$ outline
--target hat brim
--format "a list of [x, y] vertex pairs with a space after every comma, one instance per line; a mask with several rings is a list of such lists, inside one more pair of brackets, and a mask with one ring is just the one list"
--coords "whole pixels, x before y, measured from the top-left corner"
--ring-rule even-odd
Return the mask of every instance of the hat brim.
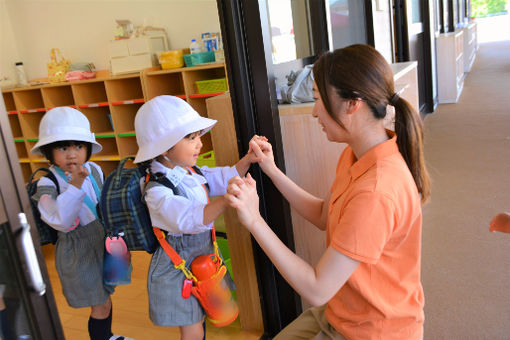
[[43, 155], [40, 149], [43, 146], [56, 142], [68, 140], [71, 141], [79, 141], [91, 143], [92, 147], [92, 154], [100, 152], [102, 148], [101, 144], [100, 144], [95, 141], [88, 140], [84, 138], [80, 138], [78, 135], [72, 134], [66, 135], [60, 135], [56, 137], [51, 137], [40, 139], [34, 146], [30, 151], [33, 154]]
[[202, 131], [202, 135], [210, 131], [217, 121], [209, 118], [201, 117], [199, 119], [191, 121], [180, 128], [181, 134], [170, 133], [166, 136], [156, 141], [147, 144], [139, 148], [135, 158], [134, 163], [140, 163], [157, 157], [170, 149], [182, 139], [189, 134], [198, 131]]

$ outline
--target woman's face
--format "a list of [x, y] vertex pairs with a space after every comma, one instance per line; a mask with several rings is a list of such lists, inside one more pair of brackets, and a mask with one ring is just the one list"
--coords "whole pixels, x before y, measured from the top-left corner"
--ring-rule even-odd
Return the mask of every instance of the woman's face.
[[345, 102], [333, 91], [329, 91], [329, 97], [332, 109], [337, 119], [346, 127], [344, 128], [334, 119], [330, 116], [326, 109], [319, 92], [317, 86], [314, 81], [313, 92], [315, 103], [312, 112], [312, 116], [318, 119], [318, 123], [321, 125], [322, 129], [326, 134], [328, 140], [336, 142], [345, 142], [345, 138], [348, 130], [348, 116], [344, 113], [345, 109]]

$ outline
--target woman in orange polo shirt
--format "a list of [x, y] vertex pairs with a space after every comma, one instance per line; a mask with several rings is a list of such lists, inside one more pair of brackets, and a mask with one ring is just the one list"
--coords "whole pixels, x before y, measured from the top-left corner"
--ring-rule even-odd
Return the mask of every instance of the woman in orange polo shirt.
[[[429, 181], [424, 161], [422, 144], [423, 136], [421, 119], [408, 102], [395, 93], [392, 68], [372, 46], [355, 45], [323, 54], [313, 66], [315, 104], [312, 113], [331, 142], [349, 144], [340, 157], [330, 195], [324, 199], [315, 197], [301, 189], [275, 166], [271, 145], [262, 137], [250, 143], [250, 147], [262, 161], [258, 163], [295, 210], [318, 228], [327, 232], [327, 248], [315, 268], [305, 262], [283, 244], [259, 214], [258, 199], [254, 180], [249, 176], [232, 180], [225, 196], [237, 210], [240, 221], [247, 227], [284, 277], [300, 295], [314, 307], [306, 311], [277, 335], [275, 339], [423, 339], [424, 299], [420, 278], [422, 213], [420, 205], [429, 198]], [[384, 128], [383, 119], [386, 115], [388, 104], [395, 108], [395, 133]]]

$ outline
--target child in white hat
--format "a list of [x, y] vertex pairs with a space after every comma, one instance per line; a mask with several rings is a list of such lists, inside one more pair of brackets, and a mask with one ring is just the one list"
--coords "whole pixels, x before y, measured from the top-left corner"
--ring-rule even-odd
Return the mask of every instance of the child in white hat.
[[60, 195], [52, 180], [46, 177], [40, 179], [37, 186], [37, 192], [31, 197], [37, 201], [42, 220], [59, 232], [55, 250], [55, 262], [65, 298], [70, 306], [76, 308], [91, 307], [91, 313], [88, 324], [89, 333], [91, 340], [127, 340], [128, 338], [113, 335], [111, 331], [112, 317], [112, 307], [110, 295], [114, 292], [114, 286], [103, 285], [103, 261], [105, 236], [104, 227], [98, 219], [96, 208], [104, 178], [101, 168], [95, 163], [88, 161], [92, 153], [98, 153], [102, 148], [91, 131], [88, 119], [78, 110], [68, 107], [58, 107], [48, 111], [42, 118], [39, 128], [39, 140], [31, 150], [31, 154], [43, 154], [50, 163], [50, 169], [58, 180]]
[[[197, 256], [214, 252], [211, 236], [212, 222], [226, 210], [226, 202], [223, 197], [230, 179], [235, 176], [244, 176], [252, 163], [257, 161], [253, 152], [249, 152], [233, 167], [200, 167], [201, 176], [190, 168], [195, 166], [202, 146], [200, 137], [211, 129], [218, 121], [202, 117], [185, 101], [173, 96], [158, 96], [145, 103], [138, 111], [135, 118], [135, 130], [139, 149], [134, 163], [147, 163], [150, 173], [157, 177], [165, 176], [183, 195], [176, 195], [173, 190], [155, 181], [150, 181], [145, 188], [144, 198], [148, 207], [153, 225], [167, 232], [166, 239], [188, 266]], [[185, 277], [181, 270], [176, 268], [169, 257], [162, 248], [158, 247], [153, 256], [149, 270], [148, 281], [150, 318], [157, 326], [180, 326], [181, 338], [190, 339], [202, 339], [204, 335], [202, 325], [205, 314], [198, 301], [193, 295], [186, 299], [181, 296]], [[204, 184], [208, 184], [211, 196], [220, 196], [209, 204]]]

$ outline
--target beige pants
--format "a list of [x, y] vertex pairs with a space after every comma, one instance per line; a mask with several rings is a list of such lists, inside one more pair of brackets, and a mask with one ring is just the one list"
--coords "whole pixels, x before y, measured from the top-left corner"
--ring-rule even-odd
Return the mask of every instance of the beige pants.
[[325, 316], [325, 311], [326, 305], [323, 306], [311, 308], [305, 311], [273, 338], [276, 340], [296, 340], [301, 339], [324, 340], [347, 340], [330, 325]]

